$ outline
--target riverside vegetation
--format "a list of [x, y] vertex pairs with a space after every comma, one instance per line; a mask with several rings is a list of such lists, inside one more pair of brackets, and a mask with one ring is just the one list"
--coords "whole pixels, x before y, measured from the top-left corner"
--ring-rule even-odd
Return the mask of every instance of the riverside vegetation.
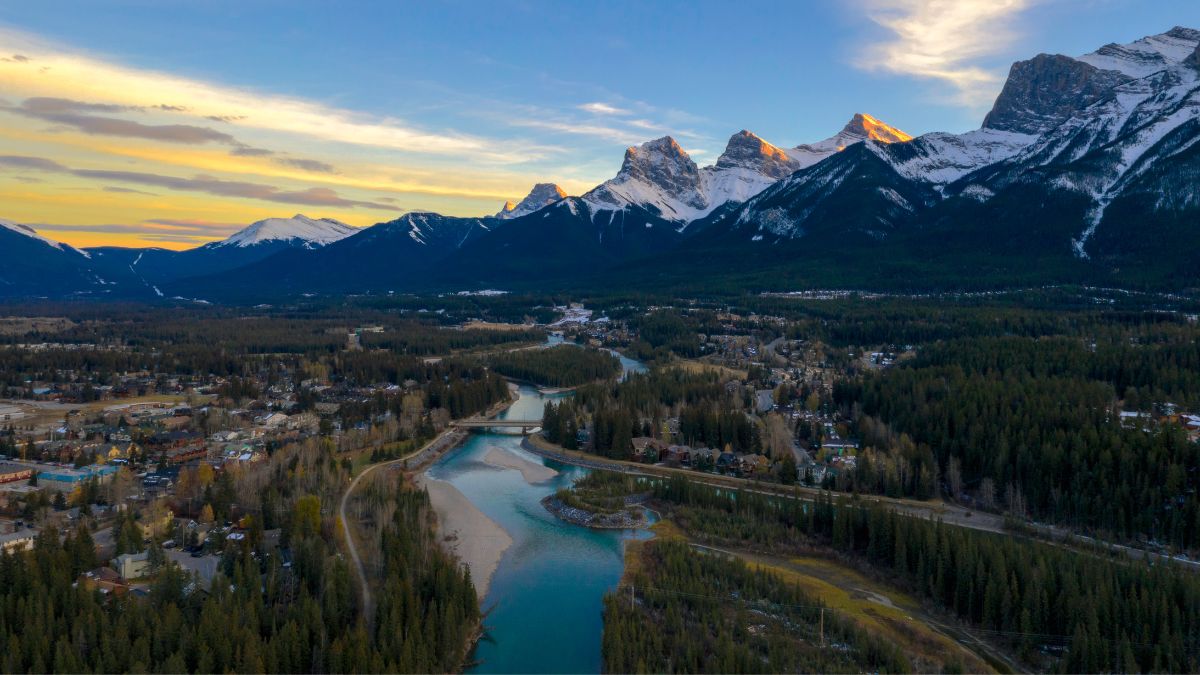
[[[620, 476], [602, 481], [606, 494], [622, 482], [627, 492], [653, 490], [652, 506], [691, 541], [738, 550], [753, 550], [783, 556], [825, 551], [927, 601], [1035, 669], [1080, 672], [1194, 671], [1200, 666], [1196, 638], [1200, 633], [1200, 577], [1163, 559], [1154, 564], [1112, 559], [1001, 535], [954, 527], [843, 498], [821, 497], [812, 503], [696, 484], [679, 475], [669, 480]], [[877, 648], [867, 637], [847, 637], [840, 661], [812, 648], [815, 613], [779, 614], [790, 605], [819, 605], [764, 571], [751, 571], [735, 561], [715, 562], [713, 556], [665, 541], [635, 550], [627, 583], [641, 589], [632, 604], [622, 588], [605, 602], [605, 661], [607, 671], [770, 672], [786, 668], [836, 670], [842, 667], [903, 671], [911, 667], [903, 653]], [[745, 626], [763, 624], [760, 634], [748, 635]], [[579, 487], [585, 496], [590, 484]]]
[[598, 380], [612, 378], [619, 374], [621, 369], [619, 360], [608, 352], [566, 345], [559, 345], [541, 349], [529, 349], [504, 352], [490, 356], [488, 362], [492, 370], [502, 375], [553, 387], [572, 387]]

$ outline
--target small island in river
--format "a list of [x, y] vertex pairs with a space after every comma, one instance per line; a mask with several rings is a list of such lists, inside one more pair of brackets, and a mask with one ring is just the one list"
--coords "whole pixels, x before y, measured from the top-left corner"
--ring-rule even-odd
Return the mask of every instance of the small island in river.
[[648, 527], [649, 523], [642, 510], [636, 508], [632, 509], [625, 509], [613, 512], [597, 512], [569, 505], [556, 495], [549, 495], [541, 500], [541, 504], [551, 513], [562, 520], [574, 524], [597, 529], [640, 529]]
[[651, 495], [646, 485], [631, 477], [613, 473], [597, 471], [589, 473], [574, 482], [570, 489], [563, 489], [541, 500], [543, 507], [560, 519], [570, 523], [597, 529], [645, 529], [651, 524], [643, 504]]

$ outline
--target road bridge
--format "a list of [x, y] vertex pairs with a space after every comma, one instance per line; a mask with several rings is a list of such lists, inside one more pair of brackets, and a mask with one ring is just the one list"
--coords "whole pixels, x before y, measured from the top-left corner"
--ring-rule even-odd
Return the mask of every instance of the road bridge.
[[474, 417], [450, 422], [451, 427], [469, 430], [504, 429], [511, 430], [518, 430], [523, 435], [528, 435], [541, 428], [541, 420], [523, 419], [492, 419]]

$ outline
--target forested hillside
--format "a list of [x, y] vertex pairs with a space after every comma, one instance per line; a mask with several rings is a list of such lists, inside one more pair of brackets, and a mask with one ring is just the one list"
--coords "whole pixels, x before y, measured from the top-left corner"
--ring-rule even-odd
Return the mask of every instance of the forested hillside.
[[1154, 403], [1193, 406], [1200, 391], [1200, 354], [1194, 329], [1164, 329], [1152, 340], [1133, 342], [1119, 330], [1108, 343], [1086, 343], [1078, 339], [979, 338], [933, 344], [904, 366], [835, 387], [834, 400], [845, 409], [861, 409], [858, 425], [866, 449], [848, 485], [851, 489], [901, 496], [924, 496], [912, 478], [924, 469], [942, 477], [953, 492], [965, 492], [990, 509], [1003, 505], [1009, 512], [1124, 538], [1159, 540], [1190, 550], [1200, 544], [1200, 475], [1200, 445], [1189, 441], [1180, 426], [1169, 425], [1153, 428], [1119, 418], [1119, 411], [1149, 410]]

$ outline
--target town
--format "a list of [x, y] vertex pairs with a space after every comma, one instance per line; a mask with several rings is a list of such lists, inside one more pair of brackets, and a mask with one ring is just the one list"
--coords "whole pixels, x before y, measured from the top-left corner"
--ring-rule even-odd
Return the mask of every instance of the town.
[[[864, 444], [862, 415], [842, 400], [844, 386], [913, 360], [919, 349], [911, 344], [834, 345], [802, 334], [801, 323], [780, 315], [653, 306], [636, 313], [630, 306], [615, 306], [605, 313], [566, 303], [545, 315], [546, 323], [486, 321], [465, 314], [429, 321], [336, 326], [326, 320], [296, 323], [308, 332], [277, 355], [247, 345], [230, 354], [226, 375], [180, 368], [153, 370], [144, 361], [163, 363], [159, 347], [108, 338], [99, 343], [80, 341], [79, 328], [66, 318], [28, 322], [27, 329], [44, 341], [24, 342], [29, 334], [11, 334], [5, 353], [0, 421], [0, 540], [9, 552], [31, 546], [39, 530], [50, 527], [64, 533], [85, 525], [108, 566], [85, 571], [84, 580], [122, 591], [143, 587], [155, 568], [168, 560], [210, 583], [221, 552], [242, 541], [263, 504], [244, 501], [243, 477], [289, 448], [320, 445], [351, 474], [367, 463], [387, 459], [449, 431], [451, 423], [508, 397], [502, 379], [487, 374], [488, 356], [556, 344], [620, 351], [651, 362], [655, 373], [673, 372], [683, 387], [711, 392], [712, 400], [699, 406], [659, 402], [633, 409], [628, 432], [619, 440], [597, 438], [597, 425], [611, 425], [600, 408], [573, 410], [566, 439], [563, 420], [548, 418], [540, 442], [634, 463], [843, 492], [863, 492], [865, 480], [859, 462], [880, 465], [887, 451], [874, 437]], [[993, 479], [985, 477], [966, 488], [956, 460], [949, 471], [922, 474], [920, 489], [885, 494], [945, 495], [968, 507], [997, 511], [1007, 508]], [[1181, 428], [1191, 444], [1200, 440], [1200, 416], [1165, 400], [1142, 400], [1133, 410], [1111, 409], [1123, 428], [1147, 433], [1164, 426]], [[581, 380], [577, 399], [589, 407], [598, 395]], [[189, 351], [185, 341], [161, 349]], [[132, 522], [141, 536], [123, 534]], [[255, 318], [225, 318], [231, 324]]]

